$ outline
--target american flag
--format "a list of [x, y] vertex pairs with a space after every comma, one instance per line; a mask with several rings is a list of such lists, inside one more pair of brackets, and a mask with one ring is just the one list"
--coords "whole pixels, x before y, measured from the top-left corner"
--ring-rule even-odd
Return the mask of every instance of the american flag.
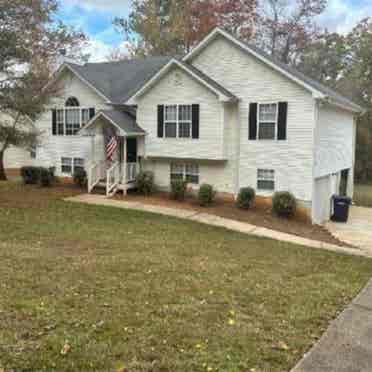
[[106, 159], [113, 162], [114, 156], [118, 147], [118, 142], [114, 129], [108, 126], [107, 125], [104, 129], [105, 146], [106, 152]]

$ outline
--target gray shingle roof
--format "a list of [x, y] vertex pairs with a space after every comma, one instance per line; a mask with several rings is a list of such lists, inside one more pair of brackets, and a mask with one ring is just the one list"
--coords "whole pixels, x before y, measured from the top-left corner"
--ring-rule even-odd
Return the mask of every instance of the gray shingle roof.
[[71, 63], [66, 63], [70, 68], [92, 85], [107, 98], [113, 103], [123, 103], [149, 79], [172, 58], [170, 57], [151, 57], [143, 59], [136, 59], [117, 62], [95, 63], [88, 63], [84, 65], [80, 65]]
[[135, 117], [124, 111], [120, 110], [102, 110], [98, 112], [97, 117], [101, 113], [111, 120], [113, 122], [121, 129], [127, 134], [145, 134], [145, 132], [142, 128], [137, 125]]

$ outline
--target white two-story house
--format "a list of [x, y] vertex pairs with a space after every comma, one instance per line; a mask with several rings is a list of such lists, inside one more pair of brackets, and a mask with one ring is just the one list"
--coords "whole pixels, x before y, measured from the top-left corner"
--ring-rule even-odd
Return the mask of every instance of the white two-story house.
[[[66, 63], [56, 73], [55, 78], [63, 87], [63, 94], [53, 100], [50, 108], [36, 124], [44, 133], [36, 152], [35, 164], [55, 167], [58, 176], [71, 176], [76, 169], [85, 168], [89, 176], [89, 191], [103, 182], [109, 195], [117, 189], [126, 190], [132, 186], [134, 178], [139, 169], [153, 171], [158, 187], [168, 189], [172, 179], [183, 178], [194, 188], [203, 183], [212, 184], [218, 192], [235, 196], [241, 187], [250, 186], [255, 188], [258, 195], [269, 197], [276, 191], [291, 191], [315, 223], [321, 223], [329, 219], [331, 211], [331, 196], [340, 192], [352, 196], [353, 190], [356, 119], [363, 111], [360, 106], [293, 69], [274, 60], [258, 49], [243, 42], [221, 29], [215, 29], [202, 42], [183, 58], [153, 57], [147, 59], [82, 65]], [[118, 146], [114, 159], [107, 163], [107, 127], [116, 135]]]

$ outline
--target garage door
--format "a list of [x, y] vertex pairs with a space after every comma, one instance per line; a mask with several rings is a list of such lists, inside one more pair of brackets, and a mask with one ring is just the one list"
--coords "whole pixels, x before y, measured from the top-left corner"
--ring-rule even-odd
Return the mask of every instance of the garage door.
[[321, 224], [329, 220], [331, 215], [331, 201], [333, 195], [338, 194], [339, 182], [339, 174], [335, 174], [324, 177], [315, 180], [313, 207], [314, 208], [313, 215], [314, 222]]

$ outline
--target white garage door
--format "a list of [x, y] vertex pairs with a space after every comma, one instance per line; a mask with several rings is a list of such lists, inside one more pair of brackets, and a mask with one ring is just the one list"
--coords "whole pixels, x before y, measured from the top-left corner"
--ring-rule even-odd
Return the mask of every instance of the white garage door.
[[332, 195], [338, 194], [339, 184], [339, 174], [335, 174], [324, 177], [315, 180], [314, 196], [313, 205], [313, 216], [314, 222], [321, 224], [329, 220], [331, 216], [332, 200]]

